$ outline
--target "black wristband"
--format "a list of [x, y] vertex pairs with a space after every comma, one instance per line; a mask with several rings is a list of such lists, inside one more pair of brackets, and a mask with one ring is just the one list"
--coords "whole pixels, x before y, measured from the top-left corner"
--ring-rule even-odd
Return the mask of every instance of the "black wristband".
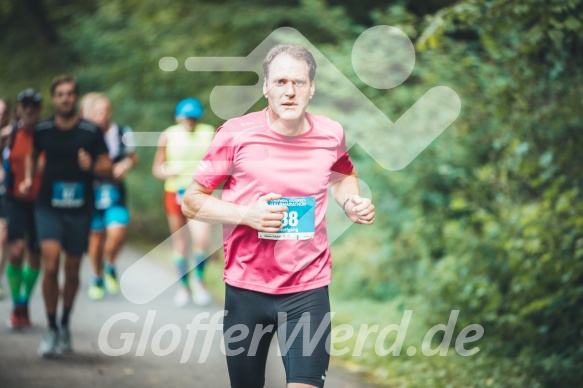
[[353, 196], [349, 196], [344, 202], [342, 206], [343, 210], [346, 213], [344, 214], [348, 214], [346, 212], [346, 205], [351, 198]]

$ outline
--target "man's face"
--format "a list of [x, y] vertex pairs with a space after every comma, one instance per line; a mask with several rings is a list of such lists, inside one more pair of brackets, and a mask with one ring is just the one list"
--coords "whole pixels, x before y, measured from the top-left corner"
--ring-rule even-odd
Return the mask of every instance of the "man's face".
[[277, 56], [271, 63], [269, 69], [269, 78], [265, 80], [263, 90], [264, 95], [268, 100], [269, 109], [276, 115], [278, 120], [295, 121], [303, 117], [306, 109], [315, 89], [314, 82], [310, 82], [309, 77], [309, 69], [308, 64], [304, 61], [284, 53]]
[[194, 127], [197, 121], [196, 119], [188, 117], [183, 117], [185, 118], [180, 118], [176, 119], [178, 123], [182, 125], [186, 130], [191, 131]]
[[60, 84], [55, 88], [54, 92], [51, 97], [51, 101], [56, 110], [56, 114], [60, 116], [68, 117], [72, 116], [75, 112], [75, 107], [78, 99], [78, 95], [76, 94], [74, 84], [70, 82], [65, 82]]
[[41, 110], [41, 102], [35, 102], [29, 99], [25, 99], [19, 103], [17, 108], [18, 110], [18, 115], [23, 125], [28, 126], [34, 126], [38, 122]]
[[93, 103], [86, 107], [83, 107], [83, 117], [88, 120], [93, 122], [99, 126], [105, 131], [109, 129], [110, 122], [111, 118], [111, 108], [110, 104], [107, 100], [101, 99], [96, 99]]

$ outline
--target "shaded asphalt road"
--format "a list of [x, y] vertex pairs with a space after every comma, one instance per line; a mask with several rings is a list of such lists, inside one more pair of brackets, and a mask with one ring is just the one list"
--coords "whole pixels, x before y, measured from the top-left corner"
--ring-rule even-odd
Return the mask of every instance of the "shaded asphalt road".
[[[85, 293], [91, 277], [88, 259], [84, 258], [81, 285], [72, 316], [71, 328], [73, 336], [74, 353], [57, 359], [41, 359], [35, 353], [46, 326], [39, 282], [31, 304], [31, 318], [33, 325], [30, 329], [16, 331], [9, 329], [5, 323], [9, 316], [11, 305], [9, 298], [5, 297], [0, 303], [0, 388], [57, 387], [109, 387], [113, 388], [136, 387], [205, 387], [218, 388], [229, 387], [225, 357], [221, 349], [221, 329], [218, 324], [211, 324], [211, 318], [223, 308], [215, 303], [208, 307], [202, 308], [191, 305], [181, 309], [174, 307], [172, 299], [176, 289], [172, 287], [148, 304], [138, 305], [128, 302], [121, 294], [107, 296], [104, 300], [95, 302], [88, 299]], [[326, 387], [337, 388], [365, 388], [369, 386], [355, 376], [337, 367], [331, 367], [326, 380]], [[285, 373], [274, 342], [271, 349], [266, 372], [266, 387], [285, 387]], [[117, 268], [122, 271], [142, 257], [143, 253], [132, 247], [126, 247], [122, 252]], [[157, 272], [160, 278], [173, 276], [171, 263], [160, 260], [149, 263], [148, 270]], [[149, 286], [135, 278], [132, 282], [133, 287], [145, 289]], [[199, 324], [188, 326], [194, 319], [199, 319]], [[113, 356], [112, 351], [121, 354]]]

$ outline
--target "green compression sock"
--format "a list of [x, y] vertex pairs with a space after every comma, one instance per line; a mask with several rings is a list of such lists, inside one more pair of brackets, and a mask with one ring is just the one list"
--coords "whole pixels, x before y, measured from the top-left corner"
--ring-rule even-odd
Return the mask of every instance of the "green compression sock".
[[201, 280], [203, 279], [204, 269], [207, 258], [205, 253], [196, 253], [194, 256], [194, 263], [197, 277]]
[[24, 302], [28, 302], [36, 284], [40, 271], [39, 269], [34, 269], [27, 265], [24, 268], [22, 276], [22, 281], [24, 285], [24, 292], [22, 298]]
[[11, 293], [14, 304], [18, 304], [20, 301], [20, 294], [22, 282], [22, 277], [23, 279], [22, 272], [23, 272], [22, 267], [16, 267], [9, 263], [7, 263], [6, 268], [6, 272]]
[[188, 276], [188, 264], [187, 260], [183, 257], [175, 257], [174, 260], [175, 265], [178, 273], [181, 278], [180, 279], [183, 286], [188, 288], [189, 287]]

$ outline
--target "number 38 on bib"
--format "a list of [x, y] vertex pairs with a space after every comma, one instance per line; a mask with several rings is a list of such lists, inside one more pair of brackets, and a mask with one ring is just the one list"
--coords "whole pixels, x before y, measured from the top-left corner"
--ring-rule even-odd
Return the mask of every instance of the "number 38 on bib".
[[258, 232], [260, 238], [274, 240], [306, 240], [314, 237], [315, 223], [315, 196], [307, 197], [283, 197], [277, 200], [270, 200], [269, 205], [282, 205], [287, 206], [288, 210], [284, 215], [282, 222], [282, 229], [278, 232], [272, 233], [262, 232]]

